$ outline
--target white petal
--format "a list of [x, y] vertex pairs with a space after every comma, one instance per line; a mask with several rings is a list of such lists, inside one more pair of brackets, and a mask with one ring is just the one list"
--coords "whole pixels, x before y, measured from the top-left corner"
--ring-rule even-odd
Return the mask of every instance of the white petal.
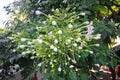
[[58, 51], [56, 47], [54, 47], [53, 51], [54, 49], [54, 52], [57, 52]]
[[55, 44], [58, 44], [58, 40], [56, 38], [54, 41]]
[[68, 25], [69, 28], [73, 28], [73, 25], [71, 24]]
[[22, 43], [23, 42], [27, 40], [26, 38], [21, 38]]
[[101, 45], [99, 44], [95, 44], [96, 47], [99, 47]]
[[41, 12], [37, 10], [35, 13], [36, 15], [40, 15], [41, 13]]
[[86, 14], [83, 12], [81, 12], [80, 15], [84, 16]]
[[52, 45], [51, 44], [50, 49], [54, 49], [54, 46]]
[[59, 72], [62, 70], [60, 66], [58, 69]]
[[79, 42], [81, 41], [81, 38], [77, 38], [76, 41]]
[[39, 38], [38, 43], [41, 44], [42, 42], [41, 38], [40, 40]]
[[56, 21], [52, 21], [52, 25], [57, 25]]
[[73, 46], [76, 47], [77, 47], [77, 43], [74, 43]]
[[62, 34], [62, 31], [60, 30], [59, 29], [58, 34]]
[[27, 46], [23, 45], [19, 45], [19, 48], [25, 48]]

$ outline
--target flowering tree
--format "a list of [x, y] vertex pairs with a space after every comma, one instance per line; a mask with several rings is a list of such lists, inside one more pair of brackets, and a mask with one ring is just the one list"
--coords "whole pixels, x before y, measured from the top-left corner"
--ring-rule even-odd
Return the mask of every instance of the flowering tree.
[[[87, 80], [87, 74], [89, 74], [89, 70], [92, 69], [93, 65], [98, 63], [100, 64], [104, 64], [104, 62], [108, 62], [109, 59], [106, 57], [111, 55], [104, 50], [106, 47], [102, 45], [101, 46], [102, 42], [100, 39], [101, 38], [101, 34], [94, 32], [96, 24], [95, 26], [94, 21], [79, 21], [81, 15], [82, 14], [78, 15], [74, 12], [74, 9], [70, 11], [69, 10], [71, 9], [67, 8], [65, 10], [59, 9], [52, 10], [54, 14], [52, 15], [46, 15], [43, 13], [47, 18], [46, 20], [42, 21], [41, 20], [35, 23], [36, 22], [30, 22], [26, 29], [23, 29], [20, 33], [16, 34], [13, 35], [15, 41], [17, 42], [18, 46], [17, 50], [22, 52], [22, 56], [26, 57], [31, 54], [31, 59], [41, 59], [36, 67], [37, 68], [39, 68], [43, 75], [43, 77], [42, 75], [43, 80], [50, 79], [54, 80], [58, 79], [63, 80], [69, 79], [70, 80], [78, 80], [79, 78], [84, 79], [86, 78]], [[34, 37], [32, 37], [27, 33], [31, 30], [30, 27], [35, 29], [34, 33], [33, 31], [32, 33]], [[31, 25], [33, 26], [35, 27], [31, 27]], [[36, 13], [39, 14], [39, 12]]]
[[[114, 15], [119, 15], [119, 4], [117, 0], [112, 1], [102, 0], [62, 0], [64, 1], [56, 0], [57, 1], [51, 0], [20, 0], [20, 2], [15, 2], [13, 6], [17, 6], [13, 9], [10, 4], [10, 6], [5, 9], [11, 12], [11, 19], [9, 25], [7, 26], [14, 28], [12, 36], [17, 45], [18, 46], [16, 50], [19, 51], [24, 58], [29, 58], [34, 62], [31, 65], [32, 68], [29, 67], [29, 72], [36, 68], [37, 64], [44, 76], [46, 77], [43, 76], [43, 80], [45, 78], [52, 79], [52, 80], [57, 78], [65, 80], [67, 79], [70, 80], [78, 78], [88, 78], [83, 74], [87, 74], [88, 72], [96, 63], [103, 64], [106, 62], [111, 63], [112, 67], [116, 60], [113, 56], [112, 52], [109, 52], [108, 45], [104, 45], [107, 43], [107, 44], [111, 42], [113, 38], [115, 38], [119, 33], [119, 17], [114, 17]], [[26, 72], [28, 68], [24, 67], [24, 71]], [[102, 43], [104, 42], [105, 44]]]

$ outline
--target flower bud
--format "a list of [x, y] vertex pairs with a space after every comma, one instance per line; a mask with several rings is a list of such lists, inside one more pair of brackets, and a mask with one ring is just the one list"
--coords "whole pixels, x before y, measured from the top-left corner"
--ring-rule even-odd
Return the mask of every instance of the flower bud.
[[55, 44], [58, 44], [58, 40], [56, 38], [54, 41]]
[[101, 38], [101, 34], [97, 34], [94, 38], [95, 39], [100, 39]]
[[71, 24], [68, 25], [69, 28], [73, 28], [73, 25]]
[[51, 44], [50, 49], [54, 49], [54, 46], [52, 45]]
[[77, 38], [76, 41], [79, 42], [81, 41], [81, 38]]
[[19, 45], [19, 48], [25, 48], [27, 46], [23, 45]]
[[73, 46], [76, 47], [77, 47], [77, 43], [74, 43]]
[[42, 42], [41, 38], [40, 40], [39, 38], [38, 43], [41, 44]]
[[56, 52], [58, 51], [56, 47], [54, 47], [53, 51]]
[[55, 25], [53, 26], [57, 25], [56, 21], [52, 21], [52, 25]]
[[80, 15], [84, 16], [86, 14], [83, 12], [81, 12]]
[[37, 10], [38, 11], [35, 11], [36, 16], [37, 15], [40, 15], [41, 13], [41, 12]]
[[99, 44], [95, 44], [96, 47], [99, 47], [101, 45]]
[[24, 42], [28, 39], [25, 38], [21, 38], [21, 41]]
[[58, 34], [62, 34], [62, 31], [60, 30], [59, 29]]
[[60, 66], [58, 69], [58, 70], [60, 73], [62, 69], [61, 68]]

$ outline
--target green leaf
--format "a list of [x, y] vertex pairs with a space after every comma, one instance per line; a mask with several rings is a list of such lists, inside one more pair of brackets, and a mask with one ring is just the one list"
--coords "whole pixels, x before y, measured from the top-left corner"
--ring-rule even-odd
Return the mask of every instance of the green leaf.
[[83, 73], [82, 75], [81, 73], [81, 80], [88, 80], [88, 76], [87, 75]]
[[105, 6], [101, 5], [96, 5], [92, 7], [93, 10], [98, 11], [99, 11], [103, 14], [107, 14], [108, 12], [108, 10]]
[[70, 79], [73, 80], [78, 80], [77, 77], [76, 72], [72, 70], [71, 70], [69, 74]]

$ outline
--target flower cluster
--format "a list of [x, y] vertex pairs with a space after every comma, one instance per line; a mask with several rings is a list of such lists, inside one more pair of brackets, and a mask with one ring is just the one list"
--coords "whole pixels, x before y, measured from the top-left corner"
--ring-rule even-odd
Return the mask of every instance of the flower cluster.
[[[37, 28], [37, 34], [36, 38], [29, 40], [26, 38], [21, 38], [20, 42], [24, 44], [20, 44], [19, 47], [22, 51], [23, 49], [22, 55], [25, 56], [26, 54], [33, 53], [31, 54], [35, 53], [36, 54], [35, 58], [33, 55], [30, 59], [39, 58], [43, 60], [38, 64], [38, 67], [47, 67], [46, 70], [52, 72], [57, 71], [58, 73], [63, 72], [66, 74], [66, 69], [70, 69], [67, 71], [74, 67], [72, 64], [79, 64], [81, 60], [81, 63], [84, 64], [79, 66], [82, 67], [87, 62], [83, 59], [85, 59], [90, 55], [94, 55], [96, 49], [97, 50], [99, 48], [100, 44], [97, 43], [97, 39], [98, 41], [101, 37], [101, 34], [95, 34], [94, 31], [95, 26], [93, 21], [89, 22], [87, 21], [81, 22], [77, 22], [79, 21], [75, 14], [74, 12], [69, 12], [69, 11], [65, 13], [65, 11], [63, 12], [58, 9], [52, 11], [56, 11], [55, 15], [48, 15], [48, 19], [44, 20], [46, 21], [41, 21], [45, 23], [42, 23], [35, 25], [40, 27]], [[80, 15], [85, 16], [85, 13], [81, 13]], [[77, 69], [77, 71], [79, 70], [81, 69]], [[38, 12], [35, 13], [39, 14]], [[44, 65], [44, 66], [42, 65], [43, 63]], [[26, 46], [27, 45], [29, 46]]]
[[92, 33], [94, 32], [93, 28], [94, 30], [93, 23], [92, 21], [91, 23], [86, 26], [87, 30], [86, 38], [89, 39], [92, 37]]

